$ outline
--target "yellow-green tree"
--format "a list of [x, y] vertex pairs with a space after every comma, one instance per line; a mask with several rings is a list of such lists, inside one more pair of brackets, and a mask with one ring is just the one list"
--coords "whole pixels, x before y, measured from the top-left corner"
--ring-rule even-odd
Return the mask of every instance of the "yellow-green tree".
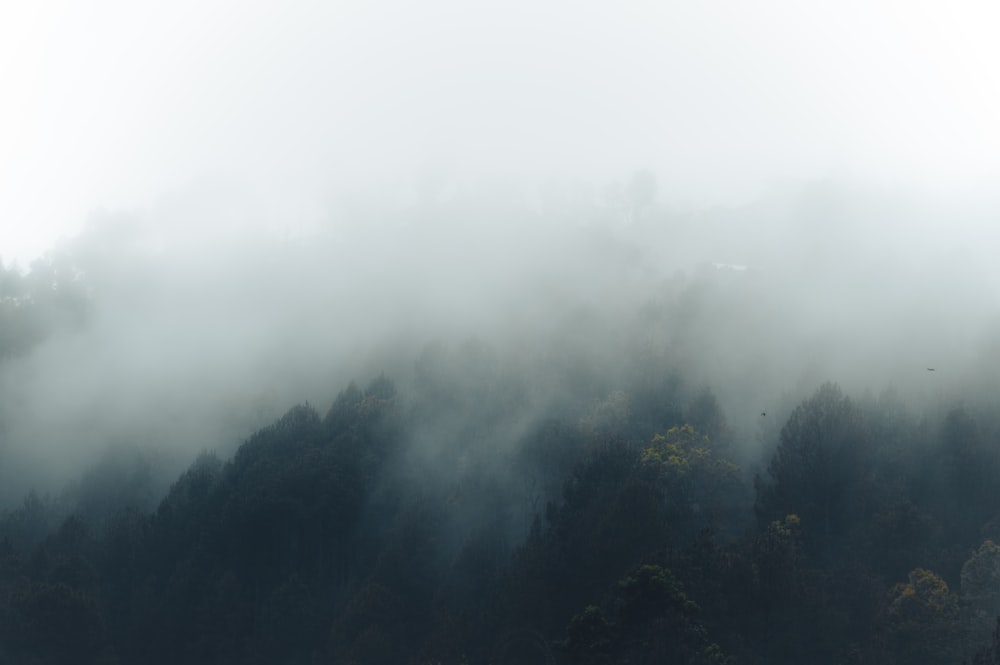
[[696, 529], [710, 527], [722, 530], [736, 527], [739, 521], [739, 505], [745, 500], [739, 467], [720, 457], [713, 448], [708, 437], [699, 433], [693, 426], [686, 424], [655, 436], [641, 454], [641, 465], [656, 477], [663, 490], [668, 518], [675, 520], [677, 524]]
[[886, 653], [894, 657], [897, 663], [931, 665], [938, 663], [961, 662], [962, 634], [957, 596], [951, 592], [946, 582], [930, 570], [919, 568], [909, 573], [907, 582], [896, 584], [889, 592], [886, 605], [882, 613], [880, 631]]

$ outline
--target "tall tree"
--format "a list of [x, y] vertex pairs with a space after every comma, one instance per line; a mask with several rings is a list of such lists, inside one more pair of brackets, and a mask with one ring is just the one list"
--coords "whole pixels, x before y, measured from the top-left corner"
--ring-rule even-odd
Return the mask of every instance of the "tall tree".
[[801, 517], [806, 547], [827, 560], [833, 557], [847, 532], [858, 523], [866, 508], [871, 452], [871, 442], [867, 426], [862, 414], [836, 384], [827, 383], [794, 410], [781, 432], [779, 445], [767, 469], [767, 479], [757, 478], [758, 497], [756, 507], [758, 517], [765, 524], [790, 513]]

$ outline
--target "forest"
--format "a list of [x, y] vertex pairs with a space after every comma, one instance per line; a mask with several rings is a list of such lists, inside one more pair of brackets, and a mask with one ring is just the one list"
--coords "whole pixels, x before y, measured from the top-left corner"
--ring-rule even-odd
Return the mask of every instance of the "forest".
[[[947, 254], [908, 264], [870, 237], [859, 243], [843, 193], [821, 187], [780, 205], [692, 216], [650, 206], [649, 175], [639, 174], [609, 203], [586, 210], [586, 225], [535, 225], [546, 210], [432, 198], [405, 212], [382, 211], [352, 237], [332, 232], [305, 242], [264, 237], [156, 238], [112, 215], [26, 269], [0, 265], [0, 664], [228, 663], [457, 665], [661, 663], [718, 664], [1000, 664], [1000, 413], [993, 370], [1000, 359], [992, 291], [971, 263]], [[481, 212], [503, 222], [469, 229], [462, 221]], [[832, 208], [842, 217], [830, 224], [811, 213]], [[813, 219], [804, 232], [789, 220]]]

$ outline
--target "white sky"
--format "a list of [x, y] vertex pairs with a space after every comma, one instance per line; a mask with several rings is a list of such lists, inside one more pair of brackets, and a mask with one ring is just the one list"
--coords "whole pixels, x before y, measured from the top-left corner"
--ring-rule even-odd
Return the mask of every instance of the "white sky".
[[292, 225], [319, 218], [332, 188], [378, 178], [405, 178], [428, 166], [460, 172], [498, 171], [537, 176], [621, 178], [640, 166], [656, 169], [663, 197], [706, 202], [733, 200], [777, 180], [837, 176], [957, 192], [990, 187], [1000, 173], [1000, 4], [992, 0], [802, 2], [798, 0], [628, 1], [468, 0], [281, 2], [210, 0], [4, 0], [0, 5], [0, 259], [25, 263], [65, 234], [76, 233], [95, 209], [149, 210], [166, 195], [200, 182], [222, 182], [247, 209]]

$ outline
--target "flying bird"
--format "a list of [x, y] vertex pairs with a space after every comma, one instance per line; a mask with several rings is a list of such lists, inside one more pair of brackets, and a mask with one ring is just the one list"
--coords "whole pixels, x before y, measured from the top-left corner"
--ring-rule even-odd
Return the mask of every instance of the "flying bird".
[[766, 412], [762, 411], [761, 414], [761, 416], [766, 416]]
[[929, 368], [929, 366], [926, 370], [931, 372], [936, 371], [935, 368]]

